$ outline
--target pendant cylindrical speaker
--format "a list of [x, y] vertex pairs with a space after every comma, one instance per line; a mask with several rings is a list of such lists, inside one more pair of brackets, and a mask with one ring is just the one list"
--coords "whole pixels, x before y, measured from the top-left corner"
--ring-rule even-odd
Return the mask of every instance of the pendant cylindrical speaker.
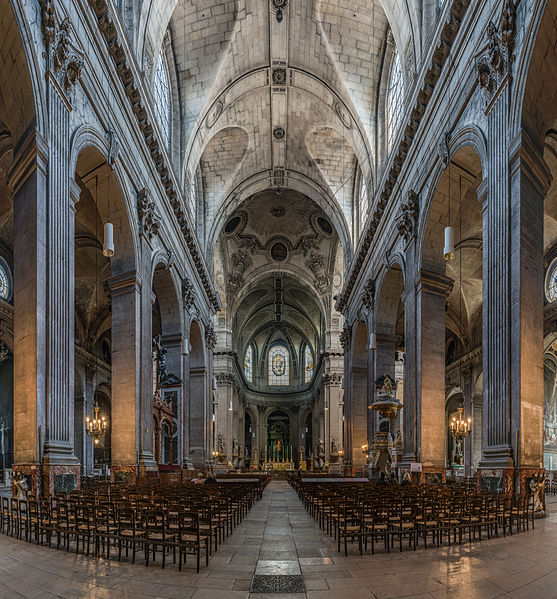
[[376, 333], [374, 332], [370, 334], [369, 345], [369, 350], [375, 350], [376, 348]]
[[112, 257], [114, 254], [114, 248], [113, 227], [112, 223], [108, 222], [104, 226], [104, 234], [103, 255], [106, 257]]
[[453, 260], [455, 256], [454, 237], [454, 229], [450, 226], [445, 227], [445, 236], [444, 259], [447, 261]]

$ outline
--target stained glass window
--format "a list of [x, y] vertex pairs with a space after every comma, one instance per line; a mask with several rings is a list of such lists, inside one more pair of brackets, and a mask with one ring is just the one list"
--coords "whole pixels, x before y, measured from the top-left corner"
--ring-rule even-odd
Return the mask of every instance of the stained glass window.
[[393, 55], [390, 78], [389, 87], [387, 93], [387, 104], [386, 108], [387, 126], [387, 138], [389, 151], [392, 146], [393, 141], [401, 121], [403, 113], [403, 106], [404, 84], [402, 72], [402, 67], [399, 53], [397, 48], [395, 47]]
[[12, 296], [12, 289], [11, 276], [9, 268], [7, 264], [4, 259], [0, 259], [0, 298], [6, 301], [10, 301]]
[[367, 216], [369, 206], [368, 193], [367, 185], [363, 174], [360, 174], [359, 204], [360, 224], [361, 228], [364, 224]]
[[158, 57], [156, 67], [154, 85], [155, 110], [160, 130], [162, 134], [165, 143], [168, 147], [170, 136], [170, 90], [169, 81], [165, 58], [161, 52]]
[[308, 345], [305, 348], [304, 355], [305, 371], [305, 375], [304, 379], [305, 383], [309, 383], [311, 381], [313, 374], [313, 358], [312, 353]]
[[251, 344], [247, 349], [245, 353], [244, 362], [244, 371], [245, 377], [248, 382], [253, 382], [253, 352]]
[[268, 385], [285, 386], [289, 385], [289, 353], [287, 348], [283, 345], [275, 345], [270, 350], [268, 356]]
[[547, 300], [551, 303], [557, 301], [557, 260], [554, 260], [548, 270], [546, 275], [545, 290]]

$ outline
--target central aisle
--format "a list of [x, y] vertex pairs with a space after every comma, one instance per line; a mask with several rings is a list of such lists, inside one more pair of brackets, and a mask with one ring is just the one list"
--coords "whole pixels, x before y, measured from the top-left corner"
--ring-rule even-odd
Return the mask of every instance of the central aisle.
[[255, 575], [288, 575], [301, 576], [301, 566], [318, 565], [327, 565], [332, 563], [325, 540], [331, 542], [326, 535], [322, 535], [320, 529], [306, 511], [295, 492], [285, 480], [273, 479], [264, 492], [262, 500], [255, 505], [248, 516], [234, 534], [236, 542], [244, 544], [244, 556], [248, 547], [251, 554], [246, 560], [252, 559], [256, 563]]

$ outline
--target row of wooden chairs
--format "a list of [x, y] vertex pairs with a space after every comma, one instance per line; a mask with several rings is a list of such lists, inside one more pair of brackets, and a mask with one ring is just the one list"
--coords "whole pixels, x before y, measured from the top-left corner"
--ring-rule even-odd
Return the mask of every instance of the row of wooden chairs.
[[180, 571], [187, 555], [195, 554], [198, 573], [202, 556], [207, 566], [209, 557], [247, 513], [258, 495], [257, 489], [242, 484], [219, 489], [197, 489], [190, 485], [161, 494], [160, 489], [147, 492], [129, 488], [115, 490], [107, 495], [102, 491], [90, 489], [38, 500], [33, 497], [23, 500], [3, 498], [0, 504], [0, 532], [31, 542], [52, 546], [69, 551], [72, 545], [76, 553], [82, 552], [89, 555], [110, 557], [111, 549], [116, 550], [120, 560], [131, 553], [133, 564], [139, 555], [143, 555], [146, 567], [160, 555], [163, 569], [170, 554]]
[[366, 484], [348, 484], [318, 485], [310, 483], [298, 485], [298, 492], [306, 508], [324, 530], [337, 541], [338, 552], [344, 545], [344, 554], [348, 555], [348, 543], [357, 543], [361, 554], [370, 546], [373, 555], [376, 545], [382, 545], [387, 553], [396, 545], [403, 551], [403, 544], [407, 541], [408, 547], [415, 550], [421, 541], [426, 549], [428, 544], [439, 546], [444, 543], [462, 543], [464, 536], [471, 542], [477, 539], [497, 537], [529, 530], [530, 523], [534, 526], [534, 507], [532, 498], [524, 495], [500, 495], [496, 497], [488, 493], [479, 493], [466, 488], [438, 487], [434, 490], [416, 486], [390, 488]]

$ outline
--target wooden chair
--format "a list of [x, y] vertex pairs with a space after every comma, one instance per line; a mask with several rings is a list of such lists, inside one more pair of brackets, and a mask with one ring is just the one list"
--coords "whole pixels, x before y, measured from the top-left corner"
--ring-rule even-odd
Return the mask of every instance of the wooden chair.
[[200, 528], [199, 517], [195, 511], [183, 511], [179, 517], [180, 526], [179, 535], [179, 569], [181, 572], [182, 566], [182, 557], [185, 564], [188, 552], [196, 554], [196, 562], [197, 574], [200, 570], [200, 559], [203, 549], [205, 553], [205, 565], [208, 566], [209, 548], [209, 539], [207, 535], [201, 535]]

